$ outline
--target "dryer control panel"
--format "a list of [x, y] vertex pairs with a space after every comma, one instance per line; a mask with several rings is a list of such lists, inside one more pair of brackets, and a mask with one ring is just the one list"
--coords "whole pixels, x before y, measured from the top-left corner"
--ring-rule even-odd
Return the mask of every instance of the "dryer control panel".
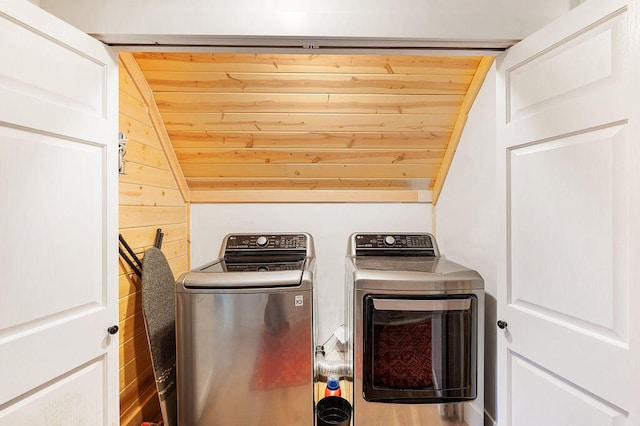
[[364, 255], [405, 256], [409, 255], [418, 256], [440, 256], [433, 235], [427, 233], [411, 234], [389, 234], [367, 233], [365, 234], [354, 234], [352, 241], [352, 249], [355, 249], [355, 255]]

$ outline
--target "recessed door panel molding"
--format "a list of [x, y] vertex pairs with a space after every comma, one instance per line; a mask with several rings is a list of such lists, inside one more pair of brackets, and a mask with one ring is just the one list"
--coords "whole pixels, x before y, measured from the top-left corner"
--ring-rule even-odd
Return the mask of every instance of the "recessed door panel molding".
[[[3, 61], [13, 64], [0, 75], [0, 84], [4, 89], [16, 90], [59, 105], [76, 109], [102, 117], [105, 113], [104, 92], [105, 66], [69, 46], [55, 40], [47, 38], [27, 27], [20, 25], [0, 14], [0, 37], [3, 41]], [[73, 74], [67, 71], [70, 64], [77, 70]], [[46, 67], [35, 65], [39, 63], [47, 64]]]
[[[562, 425], [603, 426], [623, 426], [628, 425], [628, 413], [624, 410], [603, 400], [595, 395], [529, 361], [511, 353], [509, 363], [509, 369], [512, 404], [509, 424], [521, 426]], [[534, 411], [528, 409], [532, 404], [540, 408]]]
[[[505, 72], [503, 97], [506, 107], [498, 120], [505, 123], [505, 135], [521, 144], [578, 131], [585, 128], [625, 119], [625, 111], [630, 105], [626, 90], [626, 81], [631, 75], [629, 70], [630, 58], [625, 38], [633, 19], [625, 5], [619, 7], [613, 7], [599, 20], [586, 26], [577, 28], [575, 32], [560, 27], [554, 22], [550, 27], [563, 38], [554, 42], [541, 36], [531, 36], [550, 46], [538, 50], [531, 56], [514, 55], [514, 61]], [[526, 40], [520, 44], [526, 47], [530, 42]]]
[[[0, 127], [0, 181], [5, 183], [0, 188], [0, 198], [5, 206], [0, 212], [3, 225], [2, 242], [21, 255], [16, 258], [2, 256], [0, 263], [6, 283], [17, 283], [0, 287], [0, 300], [29, 300], [30, 303], [20, 309], [0, 309], [0, 338], [9, 337], [17, 326], [21, 334], [25, 327], [34, 327], [40, 321], [56, 315], [57, 319], [66, 312], [75, 313], [78, 308], [90, 309], [96, 306], [104, 306], [107, 284], [102, 276], [91, 272], [103, 270], [106, 260], [103, 246], [103, 231], [94, 224], [105, 222], [104, 207], [106, 197], [102, 186], [106, 153], [103, 147]], [[64, 247], [64, 256], [60, 257], [51, 255]], [[79, 216], [72, 212], [83, 212]]]
[[116, 112], [109, 109], [110, 102], [116, 97], [109, 90], [117, 79], [117, 75], [109, 72], [109, 64], [116, 59], [116, 53], [89, 36], [52, 17], [40, 9], [33, 13], [34, 5], [14, 2], [10, 13], [0, 10], [0, 38], [5, 66], [0, 71], [0, 96], [3, 100], [2, 114], [5, 122], [17, 126], [36, 129], [40, 131], [103, 143], [108, 141], [95, 139], [97, 134], [105, 134], [106, 128], [105, 124]]
[[[532, 311], [521, 305], [509, 306], [508, 324], [506, 329], [511, 340], [509, 351], [536, 364], [541, 365], [579, 387], [586, 389], [612, 404], [628, 410], [633, 397], [629, 390], [633, 385], [630, 374], [631, 364], [629, 358], [630, 346], [616, 339], [608, 338], [601, 333], [593, 333], [567, 322], [557, 321], [553, 315], [546, 315], [539, 309]], [[540, 333], [540, 339], [531, 338], [530, 333]], [[515, 422], [512, 426], [521, 426]]]
[[[507, 71], [507, 85], [508, 121], [521, 119], [550, 106], [560, 104], [564, 101], [571, 100], [571, 94], [579, 91], [585, 96], [587, 91], [601, 90], [600, 86], [615, 85], [619, 79], [624, 63], [618, 47], [618, 35], [625, 30], [626, 20], [625, 8], [593, 26], [554, 45], [550, 48]], [[571, 71], [560, 73], [556, 71], [563, 68]]]
[[510, 275], [508, 279], [508, 303], [523, 306], [533, 312], [571, 323], [592, 333], [597, 333], [626, 342], [628, 329], [629, 208], [627, 199], [629, 162], [627, 134], [625, 124], [509, 149], [508, 178], [508, 230]]
[[[45, 325], [30, 329], [22, 335], [14, 335], [11, 339], [1, 339], [2, 349], [0, 371], [4, 377], [12, 377], [18, 374], [22, 375], [19, 380], [12, 380], [11, 385], [0, 388], [0, 417], [7, 411], [12, 411], [13, 404], [24, 404], [29, 401], [28, 396], [53, 384], [62, 377], [93, 360], [100, 359], [103, 380], [94, 384], [106, 384], [108, 380], [107, 371], [113, 359], [105, 355], [104, 347], [112, 345], [117, 348], [113, 357], [117, 357], [118, 338], [107, 334], [106, 330], [102, 333], [95, 333], [95, 318], [103, 315], [104, 309], [94, 309], [69, 315], [61, 320], [52, 319]], [[74, 352], [68, 349], [78, 346], [77, 339], [83, 339], [84, 349]], [[104, 398], [112, 397], [103, 388]], [[47, 350], [37, 350], [38, 344]], [[13, 354], [21, 355], [18, 360]], [[105, 406], [112, 403], [105, 400]], [[117, 380], [113, 385], [118, 389]], [[89, 391], [89, 389], [83, 389], [78, 392]]]
[[[102, 390], [104, 386], [104, 358], [98, 358], [87, 365], [66, 373], [52, 380], [47, 386], [14, 401], [11, 408], [0, 411], [0, 426], [18, 425], [45, 424], [51, 425], [58, 424], [91, 424], [96, 425], [104, 423], [105, 415], [107, 410], [105, 396]], [[77, 389], [86, 389], [79, 393]]]

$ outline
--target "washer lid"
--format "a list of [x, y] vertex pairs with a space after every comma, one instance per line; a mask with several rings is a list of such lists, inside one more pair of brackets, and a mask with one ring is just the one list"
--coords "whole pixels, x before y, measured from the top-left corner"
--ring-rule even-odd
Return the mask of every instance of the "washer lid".
[[239, 289], [293, 287], [300, 285], [302, 280], [303, 271], [299, 270], [287, 270], [285, 271], [278, 271], [242, 272], [227, 272], [213, 273], [210, 271], [191, 271], [184, 276], [182, 283], [185, 288], [218, 289]]

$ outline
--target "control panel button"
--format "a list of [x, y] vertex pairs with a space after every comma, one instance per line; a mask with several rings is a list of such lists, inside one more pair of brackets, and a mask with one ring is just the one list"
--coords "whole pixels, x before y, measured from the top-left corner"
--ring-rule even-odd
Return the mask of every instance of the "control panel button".
[[261, 236], [257, 238], [256, 243], [258, 246], [262, 247], [266, 246], [269, 240], [265, 236]]
[[394, 237], [392, 236], [386, 236], [384, 240], [385, 245], [390, 246], [391, 246], [395, 245], [396, 241]]

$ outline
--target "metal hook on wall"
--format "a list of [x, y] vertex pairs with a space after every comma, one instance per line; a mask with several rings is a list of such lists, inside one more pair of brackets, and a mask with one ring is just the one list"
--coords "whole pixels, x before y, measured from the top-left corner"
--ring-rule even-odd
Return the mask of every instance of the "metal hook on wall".
[[125, 174], [125, 162], [124, 157], [126, 153], [126, 144], [128, 140], [121, 131], [118, 135], [119, 144], [118, 147], [118, 174]]
[[156, 232], [155, 240], [154, 242], [154, 246], [159, 249], [161, 249], [163, 237], [164, 237], [164, 233], [163, 233], [161, 228], [158, 228]]

